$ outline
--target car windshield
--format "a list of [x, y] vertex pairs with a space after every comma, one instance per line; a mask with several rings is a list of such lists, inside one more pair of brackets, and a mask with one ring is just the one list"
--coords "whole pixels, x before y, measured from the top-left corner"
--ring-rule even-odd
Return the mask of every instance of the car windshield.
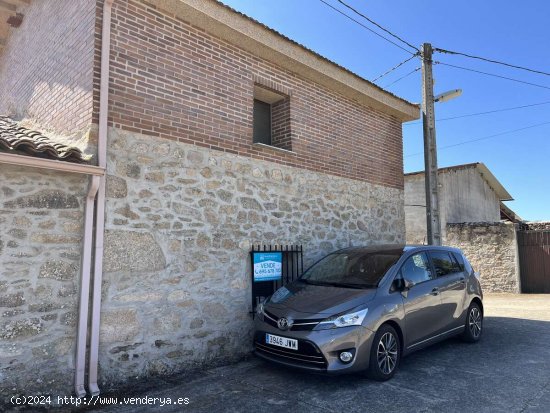
[[402, 254], [395, 251], [379, 252], [350, 251], [352, 252], [341, 252], [330, 254], [312, 266], [304, 273], [300, 279], [301, 281], [309, 284], [337, 286], [351, 288], [376, 288], [379, 282], [392, 265], [396, 263]]

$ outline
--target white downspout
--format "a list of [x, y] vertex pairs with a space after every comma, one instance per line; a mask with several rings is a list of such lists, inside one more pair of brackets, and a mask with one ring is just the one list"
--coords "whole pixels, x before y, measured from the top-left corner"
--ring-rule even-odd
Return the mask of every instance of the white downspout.
[[89, 189], [86, 200], [85, 210], [84, 233], [81, 282], [80, 293], [79, 313], [77, 335], [75, 363], [75, 392], [78, 397], [83, 397], [87, 394], [84, 385], [86, 348], [88, 324], [89, 290], [90, 286], [91, 264], [91, 259], [93, 243], [93, 227], [94, 205], [95, 198], [99, 187], [100, 180], [100, 176], [92, 176], [90, 179]]
[[[103, 250], [104, 232], [105, 192], [106, 174], [100, 178], [96, 210], [95, 251], [93, 282], [92, 309], [90, 340], [90, 349], [88, 379], [88, 389], [91, 395], [98, 395], [100, 391], [97, 383], [98, 373], [98, 356], [101, 298], [103, 262]], [[113, 0], [105, 0], [103, 8], [102, 37], [101, 54], [100, 83], [99, 123], [98, 146], [98, 165], [106, 170], [107, 162], [108, 107], [108, 98], [110, 54], [111, 20]]]

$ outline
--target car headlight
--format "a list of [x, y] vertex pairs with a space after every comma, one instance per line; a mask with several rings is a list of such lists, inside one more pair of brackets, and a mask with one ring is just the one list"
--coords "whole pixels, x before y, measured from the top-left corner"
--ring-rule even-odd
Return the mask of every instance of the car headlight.
[[368, 309], [364, 309], [359, 311], [333, 316], [322, 321], [313, 329], [316, 330], [323, 330], [350, 326], [361, 325], [364, 319], [368, 312]]

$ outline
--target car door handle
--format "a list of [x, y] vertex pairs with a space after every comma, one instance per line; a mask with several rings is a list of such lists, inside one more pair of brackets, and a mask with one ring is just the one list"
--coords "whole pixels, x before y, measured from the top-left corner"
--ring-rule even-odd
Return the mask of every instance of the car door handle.
[[439, 295], [439, 288], [435, 287], [437, 288], [433, 288], [431, 292], [431, 294], [435, 296]]
[[460, 284], [465, 284], [465, 278], [463, 277], [462, 276], [459, 280]]

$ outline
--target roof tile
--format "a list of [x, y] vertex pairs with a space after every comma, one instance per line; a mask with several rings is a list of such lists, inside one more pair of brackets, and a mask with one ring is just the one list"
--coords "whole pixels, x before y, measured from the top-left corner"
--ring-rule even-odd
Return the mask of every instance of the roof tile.
[[15, 121], [5, 116], [0, 116], [0, 151], [17, 152], [23, 154], [32, 156], [76, 163], [88, 163], [91, 157], [84, 155], [80, 149], [57, 142], [37, 131], [31, 130], [18, 125]]

